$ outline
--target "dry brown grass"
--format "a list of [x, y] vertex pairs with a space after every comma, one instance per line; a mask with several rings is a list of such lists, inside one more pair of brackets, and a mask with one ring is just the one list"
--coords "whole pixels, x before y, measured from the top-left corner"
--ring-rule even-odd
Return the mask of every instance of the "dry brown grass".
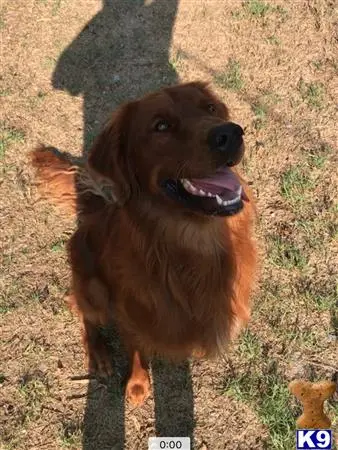
[[[3, 0], [0, 21], [3, 44], [2, 107], [0, 152], [1, 180], [0, 213], [1, 217], [0, 342], [0, 447], [6, 449], [121, 449], [146, 449], [147, 438], [156, 433], [190, 433], [194, 427], [195, 448], [213, 449], [294, 449], [293, 433], [298, 407], [285, 388], [291, 378], [303, 376], [310, 379], [329, 378], [337, 368], [337, 202], [337, 109], [338, 73], [336, 46], [337, 4], [332, 0], [285, 1], [269, 0], [228, 1], [156, 0], [147, 3], [105, 0], [105, 9], [98, 1], [82, 0]], [[64, 299], [70, 278], [63, 246], [75, 225], [44, 204], [38, 203], [26, 154], [40, 141], [80, 156], [84, 139], [87, 147], [106, 116], [119, 102], [179, 79], [184, 80], [207, 79], [231, 108], [233, 117], [246, 127], [247, 152], [243, 167], [257, 194], [260, 221], [258, 229], [263, 254], [262, 273], [252, 321], [226, 361], [196, 362], [176, 368], [158, 362], [153, 366], [156, 406], [152, 397], [140, 411], [124, 407], [121, 397], [122, 364], [116, 369], [116, 376], [107, 386], [94, 381], [70, 379], [84, 372], [78, 325], [65, 306]], [[327, 406], [337, 428], [337, 401]]]

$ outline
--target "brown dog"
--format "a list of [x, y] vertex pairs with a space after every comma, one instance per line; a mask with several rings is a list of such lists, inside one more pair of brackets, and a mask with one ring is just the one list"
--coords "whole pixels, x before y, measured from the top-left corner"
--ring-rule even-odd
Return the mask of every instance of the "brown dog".
[[57, 202], [76, 208], [79, 215], [79, 224], [69, 243], [69, 252], [73, 278], [73, 302], [83, 322], [85, 343], [91, 370], [110, 374], [111, 357], [98, 327], [108, 325], [113, 318], [133, 363], [126, 393], [133, 404], [141, 404], [150, 391], [145, 358], [156, 354], [176, 360], [196, 354], [209, 356], [221, 352], [250, 316], [249, 297], [255, 274], [256, 252], [252, 237], [254, 209], [251, 194], [233, 167], [241, 161], [244, 149], [242, 127], [229, 121], [228, 109], [203, 83], [197, 82], [167, 88], [120, 107], [98, 137], [83, 168], [72, 166], [69, 160], [42, 148], [33, 152], [33, 163], [45, 192]]

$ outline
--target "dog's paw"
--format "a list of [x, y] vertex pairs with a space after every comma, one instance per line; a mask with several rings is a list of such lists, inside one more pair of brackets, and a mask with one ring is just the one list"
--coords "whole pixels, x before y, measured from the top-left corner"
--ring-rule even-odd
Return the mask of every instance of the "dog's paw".
[[206, 355], [206, 351], [204, 349], [200, 348], [197, 348], [193, 350], [191, 356], [196, 359], [201, 359], [205, 357]]
[[132, 406], [137, 407], [141, 406], [150, 395], [150, 383], [149, 378], [147, 373], [142, 379], [135, 379], [131, 378], [128, 382], [126, 388], [126, 397]]

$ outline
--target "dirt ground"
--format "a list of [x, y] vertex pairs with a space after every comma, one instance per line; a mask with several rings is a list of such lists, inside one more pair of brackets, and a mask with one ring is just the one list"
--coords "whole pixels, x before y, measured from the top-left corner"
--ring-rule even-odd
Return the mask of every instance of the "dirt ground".
[[[1, 0], [0, 23], [2, 39], [0, 175], [1, 260], [0, 289], [0, 449], [146, 449], [148, 436], [191, 436], [195, 449], [214, 450], [294, 449], [295, 420], [301, 409], [286, 387], [292, 378], [330, 379], [337, 370], [338, 323], [337, 246], [338, 54], [338, 3], [334, 0], [152, 0]], [[63, 301], [70, 282], [64, 246], [75, 224], [48, 205], [38, 201], [26, 155], [39, 141], [78, 155], [86, 151], [110, 111], [122, 102], [163, 85], [197, 79], [208, 80], [231, 109], [233, 119], [244, 126], [247, 152], [242, 167], [256, 194], [259, 214], [257, 232], [262, 254], [262, 274], [255, 294], [253, 320], [225, 359], [213, 361], [191, 361], [176, 367], [159, 360], [152, 363], [153, 395], [139, 410], [123, 404], [122, 385], [124, 370], [123, 354], [108, 385], [86, 379], [78, 323]], [[338, 422], [338, 398], [334, 398], [325, 406], [337, 432]]]

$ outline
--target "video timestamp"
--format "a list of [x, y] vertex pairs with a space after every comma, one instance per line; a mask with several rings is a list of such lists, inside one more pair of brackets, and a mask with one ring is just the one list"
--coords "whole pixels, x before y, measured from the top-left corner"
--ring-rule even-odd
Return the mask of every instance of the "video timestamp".
[[190, 441], [190, 437], [150, 437], [148, 443], [148, 450], [191, 450]]

